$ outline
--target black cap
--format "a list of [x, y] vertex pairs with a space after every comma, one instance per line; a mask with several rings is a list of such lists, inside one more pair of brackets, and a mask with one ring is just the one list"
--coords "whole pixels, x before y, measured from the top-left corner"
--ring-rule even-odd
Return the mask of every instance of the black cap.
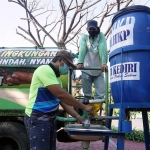
[[89, 28], [93, 28], [97, 29], [98, 25], [97, 27], [97, 21], [93, 20], [89, 20], [91, 21], [88, 21], [87, 26], [88, 30]]
[[59, 56], [66, 59], [70, 64], [72, 68], [76, 68], [76, 67], [73, 63], [73, 61], [74, 57], [73, 57], [71, 52], [69, 52], [66, 50], [61, 50], [57, 52], [56, 56]]

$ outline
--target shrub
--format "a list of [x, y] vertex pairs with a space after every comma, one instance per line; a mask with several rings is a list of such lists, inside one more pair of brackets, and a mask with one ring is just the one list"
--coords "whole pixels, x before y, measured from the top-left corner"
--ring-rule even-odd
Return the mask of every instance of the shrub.
[[[144, 142], [144, 132], [141, 130], [139, 130], [133, 129], [131, 133], [125, 133], [125, 140], [129, 140], [139, 142]], [[113, 126], [112, 129], [112, 130], [116, 132], [119, 130], [117, 128]], [[114, 135], [113, 138], [116, 138]]]

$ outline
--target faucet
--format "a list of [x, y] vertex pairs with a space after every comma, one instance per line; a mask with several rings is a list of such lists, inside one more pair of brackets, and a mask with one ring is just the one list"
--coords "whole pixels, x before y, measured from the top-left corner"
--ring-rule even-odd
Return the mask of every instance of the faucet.
[[90, 117], [85, 120], [82, 124], [82, 127], [88, 129], [89, 128], [91, 123], [91, 119], [95, 117], [92, 115]]

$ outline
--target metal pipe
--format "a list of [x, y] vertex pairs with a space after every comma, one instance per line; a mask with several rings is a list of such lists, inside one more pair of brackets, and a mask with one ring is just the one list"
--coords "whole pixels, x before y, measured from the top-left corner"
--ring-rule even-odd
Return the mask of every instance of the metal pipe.
[[[76, 68], [75, 70], [82, 70], [80, 71], [85, 70], [100, 70], [102, 69], [97, 67], [87, 68], [88, 67], [80, 69]], [[70, 68], [70, 69], [74, 70], [71, 68]]]
[[114, 145], [116, 149], [117, 147], [117, 145], [113, 140], [109, 139], [109, 142], [113, 145]]
[[82, 141], [82, 149], [84, 150], [88, 150], [89, 149], [90, 141]]
[[69, 69], [68, 74], [68, 91], [71, 95], [72, 93], [72, 88], [71, 90], [72, 82], [71, 77], [72, 73], [72, 69]]
[[108, 108], [109, 104], [108, 95], [109, 81], [108, 76], [108, 72], [109, 71], [105, 72], [105, 107], [107, 117], [108, 115]]
[[91, 104], [96, 103], [101, 103], [105, 102], [105, 99], [93, 99], [88, 101], [90, 105]]

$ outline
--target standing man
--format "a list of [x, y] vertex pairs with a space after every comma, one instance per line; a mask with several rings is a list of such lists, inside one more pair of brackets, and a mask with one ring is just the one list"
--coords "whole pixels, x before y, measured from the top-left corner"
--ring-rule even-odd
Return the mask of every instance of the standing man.
[[72, 117], [76, 118], [78, 122], [82, 123], [83, 119], [84, 120], [71, 106], [73, 106], [84, 110], [91, 114], [93, 113], [93, 109], [92, 106], [87, 106], [79, 102], [61, 87], [60, 75], [64, 75], [68, 73], [69, 67], [75, 67], [73, 64], [73, 59], [72, 54], [64, 50], [60, 50], [49, 65], [43, 65], [37, 68], [34, 73], [32, 78], [29, 95], [29, 99], [25, 110], [25, 115], [24, 120], [27, 131], [30, 141], [30, 150], [56, 150], [56, 119], [57, 111], [59, 107], [59, 103], [64, 108], [66, 112], [70, 114]]
[[[94, 83], [96, 95], [95, 98], [98, 99], [102, 99], [104, 98], [105, 90], [104, 76], [103, 72], [107, 69], [107, 59], [108, 55], [107, 48], [106, 40], [104, 35], [100, 30], [97, 24], [97, 21], [93, 20], [89, 20], [91, 21], [88, 21], [87, 26], [88, 35], [86, 34], [84, 34], [81, 38], [79, 45], [79, 54], [77, 68], [92, 68], [94, 67], [102, 69], [100, 70], [82, 70], [82, 85], [83, 91], [85, 98], [90, 99], [91, 99], [92, 95], [92, 83]], [[98, 115], [98, 111], [99, 111], [102, 104], [91, 104], [94, 108], [94, 114], [95, 116]]]

